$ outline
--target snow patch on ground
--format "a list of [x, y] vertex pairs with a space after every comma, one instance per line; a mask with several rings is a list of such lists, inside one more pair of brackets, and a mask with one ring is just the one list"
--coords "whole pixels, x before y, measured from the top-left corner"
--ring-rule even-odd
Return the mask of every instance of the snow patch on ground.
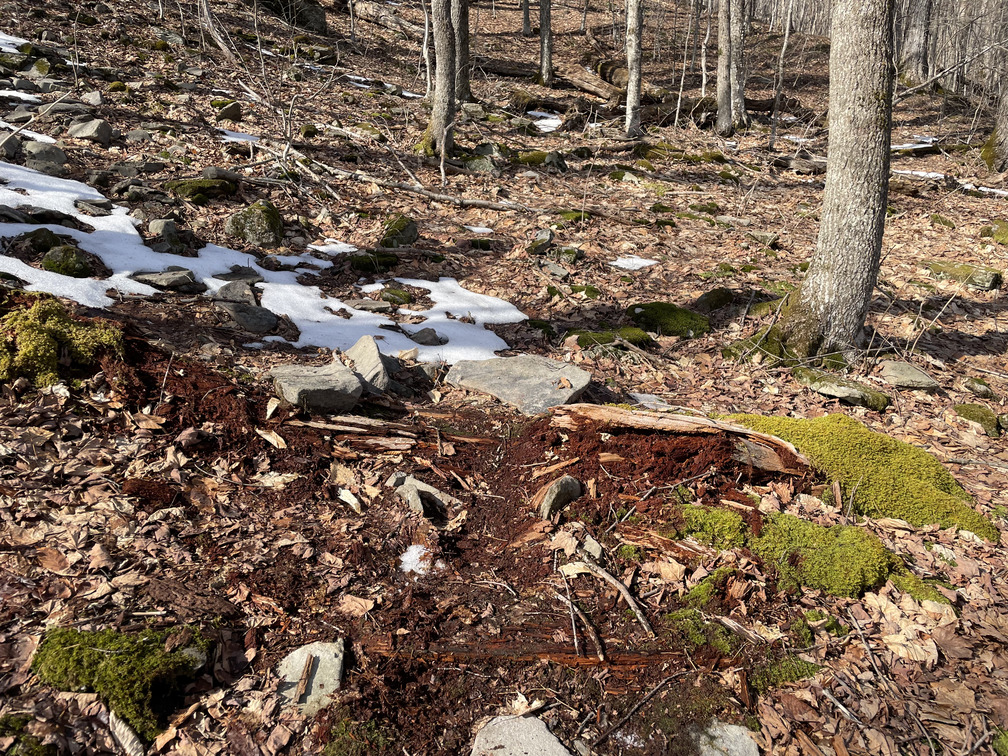
[[472, 233], [481, 235], [485, 234], [493, 234], [493, 229], [488, 227], [478, 226], [466, 225], [463, 227]]
[[411, 546], [400, 556], [400, 568], [403, 573], [415, 573], [421, 576], [426, 575], [429, 571], [431, 567], [430, 554], [429, 550], [423, 545], [416, 544]]
[[648, 259], [633, 255], [620, 257], [609, 263], [611, 266], [622, 269], [634, 271], [642, 269], [659, 263], [657, 260]]
[[533, 118], [533, 123], [538, 130], [543, 133], [550, 133], [555, 131], [562, 125], [562, 118], [555, 114], [543, 111], [528, 111], [527, 115]]
[[[152, 295], [157, 290], [128, 278], [133, 273], [162, 271], [174, 265], [188, 269], [214, 293], [227, 282], [217, 277], [235, 266], [249, 267], [261, 276], [261, 305], [278, 315], [287, 315], [302, 333], [294, 347], [321, 347], [345, 351], [364, 335], [374, 335], [382, 352], [392, 354], [418, 348], [420, 360], [452, 363], [461, 359], [486, 360], [509, 346], [484, 325], [519, 322], [527, 317], [507, 301], [468, 291], [452, 278], [442, 278], [435, 282], [416, 279], [399, 279], [401, 283], [429, 290], [432, 308], [414, 314], [425, 319], [422, 323], [400, 326], [385, 315], [355, 310], [338, 299], [326, 296], [319, 287], [299, 284], [297, 278], [309, 268], [273, 272], [259, 266], [254, 255], [211, 244], [200, 250], [196, 258], [156, 252], [145, 246], [126, 208], [116, 207], [109, 217], [89, 217], [74, 208], [74, 199], [104, 199], [100, 193], [84, 183], [49, 176], [18, 166], [0, 162], [0, 204], [15, 207], [28, 204], [64, 212], [95, 228], [90, 233], [53, 225], [46, 226], [55, 233], [72, 237], [80, 248], [95, 255], [114, 272], [110, 279], [77, 279], [37, 269], [11, 257], [0, 255], [0, 270], [26, 282], [28, 289], [65, 297], [91, 307], [107, 307], [115, 301], [107, 292], [111, 289], [123, 294]], [[310, 252], [280, 257], [285, 264], [330, 268], [333, 262]], [[412, 333], [431, 326], [447, 343], [440, 346], [418, 346], [404, 331]], [[356, 248], [329, 239], [312, 249], [322, 254], [341, 254]], [[34, 224], [0, 224], [0, 238], [11, 237], [39, 227]], [[362, 288], [370, 292], [382, 288], [380, 283]], [[280, 336], [269, 336], [262, 341], [284, 341]]]
[[232, 131], [222, 128], [217, 130], [222, 134], [221, 138], [223, 142], [258, 142], [260, 137], [241, 132]]
[[[32, 131], [27, 129], [22, 129], [19, 134], [41, 143], [53, 144], [57, 141], [50, 136]], [[5, 121], [0, 120], [0, 128], [7, 129], [11, 131], [16, 131], [17, 127]]]
[[9, 53], [14, 53], [18, 52], [17, 47], [28, 42], [28, 40], [2, 33], [0, 33], [0, 52]]
[[0, 98], [16, 99], [28, 102], [39, 102], [41, 101], [39, 97], [35, 95], [14, 90], [0, 90]]

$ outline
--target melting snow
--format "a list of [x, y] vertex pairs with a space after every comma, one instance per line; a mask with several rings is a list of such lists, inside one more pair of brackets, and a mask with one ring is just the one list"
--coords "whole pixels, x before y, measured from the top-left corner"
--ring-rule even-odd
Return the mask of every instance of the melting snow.
[[[383, 353], [392, 354], [418, 347], [420, 360], [452, 362], [463, 359], [488, 359], [509, 345], [483, 325], [517, 322], [527, 317], [507, 301], [465, 290], [454, 278], [442, 278], [436, 282], [414, 279], [399, 279], [401, 283], [429, 290], [433, 305], [429, 310], [414, 313], [426, 321], [402, 327], [384, 315], [351, 309], [338, 299], [326, 296], [319, 287], [302, 285], [296, 281], [302, 271], [272, 271], [259, 267], [253, 255], [211, 244], [200, 250], [196, 258], [156, 252], [144, 245], [126, 208], [117, 206], [108, 217], [92, 217], [81, 214], [73, 205], [75, 199], [104, 199], [98, 191], [80, 182], [52, 177], [0, 161], [0, 204], [12, 207], [29, 204], [70, 214], [96, 229], [90, 233], [53, 225], [45, 226], [56, 233], [72, 237], [80, 248], [95, 255], [114, 272], [109, 279], [76, 279], [37, 269], [11, 257], [0, 255], [0, 270], [26, 282], [28, 289], [66, 297], [89, 307], [107, 307], [115, 300], [106, 293], [111, 289], [123, 294], [154, 295], [155, 289], [128, 278], [139, 271], [163, 271], [173, 264], [188, 269], [214, 293], [226, 282], [214, 276], [229, 272], [232, 266], [250, 267], [263, 278], [261, 304], [276, 314], [289, 316], [301, 332], [296, 348], [312, 346], [346, 350], [364, 335], [374, 335]], [[431, 326], [448, 342], [440, 346], [418, 346], [402, 330], [414, 331]], [[311, 253], [283, 256], [283, 262], [327, 267], [331, 262]], [[0, 223], [0, 239], [36, 229], [38, 225]], [[324, 254], [339, 254], [354, 248], [334, 242], [313, 248]], [[280, 336], [269, 336], [262, 341], [284, 341]], [[351, 318], [340, 317], [339, 310], [346, 310]]]
[[40, 102], [40, 98], [36, 95], [14, 90], [0, 90], [0, 98], [16, 99], [29, 102]]
[[609, 263], [613, 267], [634, 271], [642, 269], [659, 263], [658, 261], [639, 257], [640, 256], [632, 255], [619, 258]]
[[17, 47], [28, 42], [28, 40], [2, 33], [0, 33], [0, 51], [8, 53], [14, 53], [18, 52]]
[[218, 129], [218, 131], [222, 133], [223, 136], [221, 137], [223, 142], [258, 142], [260, 137], [240, 132], [232, 131], [225, 129]]
[[464, 228], [475, 234], [493, 234], [493, 229], [488, 227], [466, 225]]
[[[28, 137], [33, 140], [42, 143], [53, 144], [57, 141], [50, 136], [32, 131], [27, 129], [22, 129], [18, 134]], [[18, 128], [0, 119], [0, 128], [8, 129], [14, 131]]]
[[535, 119], [533, 122], [536, 128], [543, 133], [550, 133], [556, 131], [562, 123], [561, 117], [552, 113], [541, 111], [528, 111], [527, 114]]
[[429, 556], [429, 550], [423, 545], [416, 544], [408, 547], [406, 551], [401, 555], [400, 559], [401, 571], [405, 573], [415, 573], [422, 576], [427, 574], [431, 566]]

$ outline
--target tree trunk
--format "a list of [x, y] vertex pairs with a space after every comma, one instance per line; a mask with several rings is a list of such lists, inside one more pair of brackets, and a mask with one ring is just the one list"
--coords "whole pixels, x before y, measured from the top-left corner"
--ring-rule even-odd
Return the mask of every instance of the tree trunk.
[[768, 342], [776, 342], [786, 354], [800, 358], [851, 352], [863, 328], [870, 299], [878, 274], [887, 198], [890, 151], [891, 109], [893, 81], [893, 0], [836, 0], [833, 12], [830, 61], [828, 161], [818, 242], [806, 277], [797, 293], [792, 294], [775, 329], [768, 336]]
[[532, 37], [532, 31], [530, 19], [530, 0], [521, 0], [522, 12], [522, 37]]
[[927, 81], [929, 74], [929, 64], [928, 57], [933, 0], [911, 0], [908, 10], [905, 30], [902, 42], [902, 52], [899, 68], [907, 86], [914, 86]]
[[735, 129], [748, 127], [750, 119], [745, 107], [745, 82], [746, 78], [744, 52], [745, 28], [746, 20], [744, 14], [744, 0], [730, 0], [730, 46], [729, 67], [731, 96], [732, 124]]
[[469, 0], [451, 0], [451, 9], [455, 51], [455, 99], [456, 103], [468, 102], [472, 100], [470, 77], [469, 36]]
[[997, 172], [1008, 171], [1008, 74], [1002, 80], [1002, 86], [993, 131], [981, 154], [990, 169]]
[[628, 77], [626, 100], [625, 132], [628, 137], [637, 137], [640, 133], [641, 112], [641, 87], [642, 77], [641, 72], [642, 54], [643, 14], [643, 0], [627, 0], [627, 17], [626, 46]]
[[729, 136], [734, 132], [732, 114], [730, 68], [731, 39], [730, 32], [730, 0], [718, 0], [718, 48], [717, 93], [718, 115], [715, 129], [717, 134], [724, 136]]
[[452, 0], [432, 0], [431, 9], [435, 54], [435, 80], [431, 119], [424, 140], [420, 146], [421, 151], [430, 154], [449, 155], [453, 147], [452, 127], [455, 115], [455, 35], [452, 22]]
[[540, 0], [540, 16], [539, 20], [540, 28], [540, 78], [542, 86], [552, 87], [554, 77], [552, 55], [551, 12], [551, 0]]

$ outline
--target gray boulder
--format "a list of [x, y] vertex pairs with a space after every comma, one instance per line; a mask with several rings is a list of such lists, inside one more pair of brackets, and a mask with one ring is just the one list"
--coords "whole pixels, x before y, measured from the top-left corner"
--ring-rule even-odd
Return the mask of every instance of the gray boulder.
[[417, 344], [424, 346], [437, 346], [445, 344], [447, 340], [441, 337], [433, 328], [425, 327], [411, 334], [408, 334], [410, 339]]
[[392, 382], [390, 373], [395, 372], [398, 366], [393, 358], [382, 355], [373, 336], [365, 335], [349, 349], [344, 354], [353, 361], [354, 371], [367, 391], [378, 394], [387, 390]]
[[379, 246], [385, 248], [396, 248], [410, 245], [419, 238], [417, 223], [409, 216], [399, 213], [389, 217], [383, 225], [383, 231]]
[[174, 291], [185, 294], [197, 294], [206, 291], [206, 285], [196, 280], [192, 271], [178, 266], [172, 266], [161, 272], [140, 272], [130, 276], [135, 280], [141, 283], [146, 284], [158, 289]]
[[880, 377], [887, 383], [897, 388], [903, 389], [920, 390], [931, 392], [938, 390], [939, 384], [930, 376], [922, 370], [913, 365], [906, 362], [891, 360], [880, 361]]
[[40, 267], [44, 270], [75, 278], [84, 278], [92, 276], [94, 272], [89, 258], [83, 251], [72, 245], [61, 245], [47, 250], [40, 263]]
[[352, 371], [336, 358], [331, 364], [319, 367], [299, 365], [285, 365], [274, 368], [270, 373], [278, 393], [283, 399], [310, 412], [335, 413], [347, 411], [356, 404], [364, 389], [360, 381]]
[[242, 118], [242, 107], [240, 102], [233, 101], [220, 108], [216, 115], [216, 120], [220, 121], [224, 120], [234, 122], [240, 122]]
[[110, 144], [113, 134], [112, 128], [108, 122], [102, 119], [93, 119], [84, 122], [71, 125], [67, 131], [69, 137], [95, 142], [107, 148]]
[[500, 716], [491, 720], [480, 729], [473, 742], [471, 756], [562, 756], [572, 756], [562, 744], [548, 729], [542, 721], [533, 716]]
[[214, 274], [213, 277], [225, 281], [242, 281], [252, 285], [263, 282], [264, 278], [256, 269], [248, 266], [232, 265], [229, 272], [224, 273]]
[[22, 143], [22, 148], [27, 159], [43, 162], [53, 163], [59, 165], [63, 165], [67, 163], [68, 159], [66, 153], [60, 148], [53, 144], [31, 141]]
[[452, 385], [489, 394], [513, 406], [526, 415], [535, 415], [546, 411], [551, 407], [573, 402], [581, 396], [590, 383], [590, 374], [574, 366], [533, 355], [521, 355], [516, 357], [491, 359], [482, 361], [461, 361], [453, 365], [445, 380]]
[[21, 153], [22, 149], [21, 141], [16, 135], [10, 134], [0, 136], [0, 156], [9, 159], [14, 159]]
[[240, 302], [217, 302], [217, 307], [229, 315], [233, 322], [241, 328], [252, 333], [265, 333], [276, 327], [278, 319], [274, 313], [265, 308]]
[[995, 392], [985, 380], [977, 377], [969, 377], [964, 382], [964, 387], [971, 393], [980, 398], [993, 400], [997, 400], [997, 396]]
[[251, 245], [262, 248], [272, 248], [280, 245], [284, 239], [282, 219], [277, 209], [271, 202], [264, 200], [259, 200], [248, 207], [236, 213], [229, 218], [225, 227], [225, 232], [231, 235], [242, 239]]
[[243, 303], [254, 306], [258, 304], [255, 294], [251, 286], [246, 281], [232, 281], [223, 285], [214, 296], [214, 299], [222, 301]]
[[175, 221], [170, 219], [154, 219], [148, 222], [148, 232], [156, 239], [151, 246], [154, 251], [161, 253], [172, 252], [176, 253], [184, 250], [185, 244], [180, 237]]
[[569, 475], [565, 475], [549, 484], [542, 493], [539, 513], [541, 518], [546, 520], [582, 495], [582, 486], [579, 480]]
[[759, 756], [759, 749], [746, 727], [715, 721], [699, 734], [696, 738], [700, 756]]
[[888, 406], [891, 400], [889, 396], [858, 382], [804, 367], [797, 367], [792, 370], [792, 374], [797, 381], [824, 396], [838, 399], [849, 404], [861, 406], [881, 412]]
[[[286, 656], [277, 666], [277, 673], [281, 681], [277, 691], [285, 705], [295, 705], [306, 718], [311, 718], [330, 703], [341, 686], [344, 664], [345, 644], [342, 638], [333, 643], [316, 642], [300, 647]], [[302, 678], [307, 673], [306, 684], [300, 697], [295, 698]]]

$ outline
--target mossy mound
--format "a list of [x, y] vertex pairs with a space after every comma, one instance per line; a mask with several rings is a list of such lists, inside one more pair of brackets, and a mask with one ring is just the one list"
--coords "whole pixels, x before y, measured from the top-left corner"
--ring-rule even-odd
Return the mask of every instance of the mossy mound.
[[40, 266], [43, 270], [75, 278], [86, 278], [92, 276], [94, 272], [88, 256], [82, 250], [72, 245], [61, 244], [48, 250], [41, 259]]
[[351, 268], [356, 271], [363, 273], [379, 273], [388, 271], [394, 268], [398, 264], [399, 259], [396, 255], [389, 253], [377, 253], [354, 255], [349, 258]]
[[59, 379], [58, 367], [67, 362], [88, 365], [93, 364], [98, 353], [105, 351], [122, 352], [122, 332], [108, 324], [82, 324], [73, 320], [59, 301], [51, 298], [40, 298], [29, 307], [20, 307], [9, 312], [0, 319], [0, 380], [11, 380], [20, 376], [28, 377], [39, 387], [55, 384]]
[[555, 224], [558, 228], [562, 228], [572, 224], [584, 222], [591, 218], [591, 213], [587, 211], [577, 210], [565, 210], [558, 213], [560, 221]]
[[284, 240], [283, 222], [279, 212], [273, 204], [266, 200], [259, 200], [254, 203], [230, 216], [225, 226], [225, 233], [239, 238], [256, 247], [263, 248], [272, 248], [281, 245]]
[[935, 213], [930, 216], [930, 223], [932, 227], [940, 226], [952, 229], [956, 227], [952, 221], [939, 214]]
[[42, 681], [64, 691], [88, 690], [99, 694], [105, 702], [145, 740], [153, 740], [167, 723], [167, 717], [181, 700], [186, 686], [194, 679], [196, 670], [204, 662], [207, 644], [198, 636], [185, 648], [170, 652], [165, 652], [165, 642], [171, 632], [146, 630], [140, 633], [122, 633], [114, 630], [96, 631], [81, 631], [69, 628], [56, 628], [46, 633], [32, 661], [32, 668]]
[[689, 535], [701, 542], [719, 549], [729, 549], [744, 545], [747, 530], [740, 514], [731, 510], [714, 507], [687, 505], [679, 510], [683, 520], [683, 535]]
[[858, 527], [837, 525], [826, 528], [788, 514], [778, 514], [766, 522], [759, 536], [750, 539], [749, 548], [765, 562], [776, 567], [781, 585], [795, 589], [805, 586], [822, 590], [830, 595], [856, 597], [883, 584], [899, 563], [874, 535]]
[[972, 403], [954, 405], [953, 410], [961, 417], [965, 419], [979, 424], [987, 435], [991, 437], [999, 437], [1001, 434], [997, 415], [991, 410], [983, 405]]
[[924, 264], [928, 271], [939, 278], [953, 280], [962, 283], [971, 288], [981, 290], [992, 290], [1000, 287], [1003, 280], [1001, 272], [992, 268], [961, 263], [954, 263], [942, 261], [929, 261]]
[[916, 447], [870, 430], [855, 420], [839, 413], [814, 419], [797, 419], [751, 415], [734, 415], [731, 419], [755, 430], [777, 436], [793, 444], [832, 481], [840, 482], [846, 498], [853, 497], [854, 511], [870, 516], [899, 518], [918, 526], [937, 524], [945, 528], [955, 526], [996, 542], [1000, 536], [990, 521], [973, 508], [971, 498], [937, 459]]
[[210, 199], [217, 198], [230, 197], [236, 193], [237, 187], [234, 183], [223, 179], [215, 179], [200, 178], [196, 179], [184, 179], [165, 182], [165, 189], [179, 197], [186, 199], [198, 205], [206, 204]]
[[693, 305], [694, 308], [702, 312], [709, 313], [721, 309], [730, 305], [734, 302], [735, 296], [731, 290], [723, 287], [719, 287], [705, 293], [696, 299]]
[[799, 681], [814, 676], [822, 667], [793, 655], [789, 655], [775, 661], [762, 665], [756, 669], [751, 679], [754, 688], [760, 696], [786, 683]]
[[398, 306], [404, 306], [413, 303], [413, 295], [407, 290], [389, 287], [384, 289], [381, 293], [380, 298], [384, 301], [391, 303]]
[[416, 241], [419, 237], [417, 224], [412, 218], [404, 214], [398, 213], [389, 217], [384, 223], [382, 229], [382, 236], [379, 242], [379, 246], [385, 248], [395, 248], [408, 246]]
[[709, 202], [703, 203], [690, 204], [689, 208], [695, 212], [713, 215], [720, 213], [721, 208], [714, 200]]
[[580, 294], [584, 296], [584, 298], [592, 300], [598, 299], [600, 295], [600, 290], [596, 287], [592, 285], [580, 284], [573, 284], [571, 287], [572, 294]]
[[997, 220], [992, 223], [992, 225], [983, 227], [980, 232], [980, 238], [989, 238], [999, 244], [1008, 246], [1008, 220]]
[[633, 305], [627, 308], [627, 315], [639, 328], [664, 336], [678, 336], [686, 338], [702, 335], [710, 331], [708, 318], [667, 302], [653, 302]]
[[672, 634], [678, 638], [683, 645], [695, 649], [708, 648], [725, 656], [731, 655], [737, 649], [738, 643], [737, 638], [728, 631], [722, 625], [706, 621], [698, 610], [691, 608], [687, 608], [668, 613], [664, 618], [665, 622]]
[[706, 577], [686, 593], [685, 600], [693, 608], [702, 609], [708, 606], [716, 594], [724, 588], [728, 578], [735, 572], [734, 568], [727, 566], [722, 566]]
[[651, 337], [645, 332], [639, 328], [627, 326], [615, 330], [593, 331], [576, 329], [569, 332], [569, 335], [578, 335], [578, 344], [583, 350], [595, 346], [602, 346], [616, 343], [619, 338], [636, 347], [645, 348], [653, 344]]

